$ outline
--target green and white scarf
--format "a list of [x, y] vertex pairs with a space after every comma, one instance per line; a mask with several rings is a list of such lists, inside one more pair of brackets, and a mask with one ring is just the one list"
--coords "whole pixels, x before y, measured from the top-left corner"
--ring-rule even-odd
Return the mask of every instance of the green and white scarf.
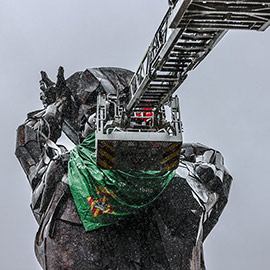
[[92, 133], [80, 144], [71, 151], [68, 172], [69, 185], [81, 220], [86, 231], [90, 231], [101, 227], [117, 223], [121, 219], [128, 215], [135, 213], [139, 209], [148, 205], [158, 198], [175, 175], [175, 172], [147, 171], [136, 171], [104, 170], [98, 168], [96, 164], [95, 141], [95, 134]]

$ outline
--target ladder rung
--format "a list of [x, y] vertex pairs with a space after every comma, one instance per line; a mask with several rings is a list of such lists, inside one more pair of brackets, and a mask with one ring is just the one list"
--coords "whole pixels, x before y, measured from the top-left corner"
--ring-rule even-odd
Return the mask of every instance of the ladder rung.
[[180, 72], [185, 71], [183, 69], [170, 67], [164, 67], [160, 70], [164, 71], [173, 72]]
[[[166, 62], [180, 62], [178, 61], [183, 62], [191, 62], [191, 60], [189, 59], [185, 59], [186, 55], [185, 57], [179, 57], [181, 56], [175, 57], [177, 56], [172, 57], [171, 54]], [[191, 58], [190, 55], [189, 58]]]
[[149, 89], [151, 90], [147, 89], [144, 95], [161, 95], [167, 91], [163, 90], [162, 92], [158, 92], [159, 90], [158, 89], [156, 90], [152, 89], [154, 90]]
[[177, 81], [177, 78], [171, 79], [169, 78], [165, 79], [167, 78], [161, 79], [163, 78], [161, 78], [154, 79], [154, 82], [173, 82]]
[[153, 100], [158, 100], [159, 101], [162, 96], [163, 95], [158, 96], [146, 95], [148, 96], [143, 96], [144, 100], [148, 100], [146, 99]]
[[222, 24], [214, 23], [212, 24], [208, 23], [210, 24], [204, 23], [206, 24], [198, 23], [192, 23], [188, 26], [192, 29], [193, 28], [199, 28], [199, 27], [203, 29], [211, 28], [212, 29], [220, 30], [225, 29], [223, 30], [232, 29], [240, 29], [238, 30], [245, 29], [254, 29], [254, 30], [258, 29], [263, 25], [255, 25], [251, 23], [252, 24], [225, 24], [227, 23]]
[[203, 47], [199, 48], [188, 48], [178, 47], [174, 47], [172, 51], [173, 52], [195, 52], [202, 51], [203, 49]]
[[196, 53], [186, 53], [184, 54], [182, 53], [173, 52], [168, 56], [172, 57], [170, 56], [175, 57], [180, 57], [184, 59], [188, 59], [192, 58], [197, 55], [197, 51]]
[[152, 88], [154, 89], [149, 88], [148, 87], [147, 92], [152, 93], [152, 92], [161, 93], [166, 93], [169, 91], [166, 89], [162, 89]]
[[159, 83], [151, 82], [149, 86], [152, 87], [158, 87], [167, 88], [171, 86], [171, 84], [167, 83], [166, 84], [162, 83]]
[[157, 80], [158, 78], [165, 79], [176, 79], [178, 78], [174, 75], [167, 75], [163, 74], [165, 75], [158, 75], [160, 74], [156, 75]]
[[139, 101], [140, 103], [143, 102], [148, 102], [152, 103], [159, 102], [159, 99], [158, 98], [154, 98], [150, 99], [143, 96], [142, 96]]
[[199, 40], [203, 41], [206, 40], [210, 40], [214, 37], [211, 35], [204, 34], [197, 35], [199, 34], [195, 35], [190, 35], [184, 34], [181, 38], [181, 40], [185, 40], [186, 41], [190, 40], [191, 41], [195, 40]]
[[263, 22], [268, 21], [262, 18], [258, 18], [252, 17], [245, 15], [238, 15], [236, 16], [232, 14], [230, 18], [227, 19], [227, 14], [225, 15], [207, 15], [202, 16], [194, 15], [188, 16], [187, 15], [188, 19], [185, 21], [184, 19], [183, 22], [187, 22], [190, 20], [195, 21], [199, 23], [202, 23], [199, 21], [202, 21], [204, 23], [208, 22], [206, 21], [218, 23], [220, 22], [223, 23], [237, 23], [241, 22], [244, 23], [253, 22], [251, 23]]
[[170, 63], [166, 62], [164, 65], [164, 67], [187, 67], [188, 65], [187, 64], [177, 63]]
[[[179, 42], [175, 45], [183, 47], [194, 47], [192, 46], [197, 47], [202, 47], [207, 43], [205, 42]], [[202, 45], [203, 46], [198, 46], [198, 45]]]
[[143, 98], [146, 99], [151, 99], [149, 100], [154, 99], [158, 99], [158, 100], [163, 96], [161, 95], [153, 95], [147, 94], [149, 95], [144, 95]]
[[167, 88], [163, 87], [148, 87], [148, 90], [162, 90], [166, 91], [170, 90], [170, 87], [165, 87]]
[[217, 35], [217, 30], [213, 29], [199, 29], [201, 28], [195, 29], [191, 29], [188, 27], [185, 31], [185, 33], [196, 34], [210, 34], [214, 36], [216, 33]]

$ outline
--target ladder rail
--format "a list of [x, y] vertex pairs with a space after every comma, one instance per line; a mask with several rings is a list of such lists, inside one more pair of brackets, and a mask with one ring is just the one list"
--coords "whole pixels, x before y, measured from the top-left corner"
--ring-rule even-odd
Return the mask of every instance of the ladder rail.
[[128, 118], [136, 108], [149, 105], [154, 111], [158, 111], [165, 104], [184, 81], [187, 78], [188, 72], [197, 67], [230, 29], [239, 29], [263, 31], [269, 27], [270, 23], [270, 1], [262, 0], [239, 0], [235, 1], [229, 0], [179, 0], [174, 6], [170, 6], [157, 30], [151, 43], [143, 59], [133, 77], [130, 83], [131, 98], [125, 109]]

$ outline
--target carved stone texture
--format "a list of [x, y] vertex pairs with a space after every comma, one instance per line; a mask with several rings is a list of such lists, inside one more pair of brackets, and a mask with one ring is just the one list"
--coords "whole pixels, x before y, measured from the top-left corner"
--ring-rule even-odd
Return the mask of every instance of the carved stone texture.
[[69, 153], [64, 146], [57, 145], [57, 141], [63, 130], [75, 144], [80, 143], [92, 130], [92, 117], [95, 112], [97, 93], [101, 91], [123, 95], [133, 73], [127, 70], [115, 68], [97, 68], [75, 73], [65, 81], [62, 67], [58, 73], [58, 81], [54, 83], [42, 72], [41, 88], [42, 92], [41, 98], [46, 108], [29, 114], [25, 123], [18, 128], [17, 133], [16, 155], [20, 162], [26, 174], [33, 191], [31, 207], [39, 226], [35, 242], [35, 251], [38, 260], [43, 269], [52, 270], [62, 269], [69, 270], [87, 270], [124, 269], [156, 270], [160, 269], [199, 270], [205, 269], [203, 254], [203, 242], [218, 220], [227, 202], [232, 178], [225, 168], [222, 155], [217, 151], [199, 144], [184, 144], [181, 151], [181, 160], [174, 178], [159, 198], [149, 206], [122, 221], [117, 224], [88, 232], [84, 230], [68, 186], [67, 165], [69, 158]]

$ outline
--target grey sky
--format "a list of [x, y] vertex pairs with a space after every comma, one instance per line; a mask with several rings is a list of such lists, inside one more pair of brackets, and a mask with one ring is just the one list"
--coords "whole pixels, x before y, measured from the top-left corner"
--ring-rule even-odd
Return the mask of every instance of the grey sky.
[[[15, 129], [24, 121], [26, 113], [42, 107], [39, 101], [39, 70], [45, 70], [54, 80], [59, 65], [65, 66], [66, 78], [75, 72], [89, 67], [116, 66], [135, 70], [144, 54], [149, 43], [167, 8], [167, 0], [116, 0], [112, 1], [72, 0], [43, 1], [39, 0], [0, 0], [0, 86], [1, 96], [0, 103], [1, 115], [1, 183], [0, 206], [1, 214], [0, 269], [9, 270], [36, 270], [40, 269], [34, 256], [33, 243], [37, 227], [29, 207], [31, 191], [26, 178], [14, 155]], [[221, 217], [220, 221], [205, 243], [206, 266], [208, 270], [248, 270], [269, 268], [268, 257], [270, 230], [269, 198], [270, 180], [269, 174], [270, 132], [269, 80], [270, 46], [270, 30], [263, 33], [233, 31], [228, 33], [209, 56], [189, 76], [178, 92], [181, 100], [182, 119], [184, 124], [184, 140], [203, 143], [221, 151], [225, 157], [226, 164], [234, 178], [229, 204]]]

